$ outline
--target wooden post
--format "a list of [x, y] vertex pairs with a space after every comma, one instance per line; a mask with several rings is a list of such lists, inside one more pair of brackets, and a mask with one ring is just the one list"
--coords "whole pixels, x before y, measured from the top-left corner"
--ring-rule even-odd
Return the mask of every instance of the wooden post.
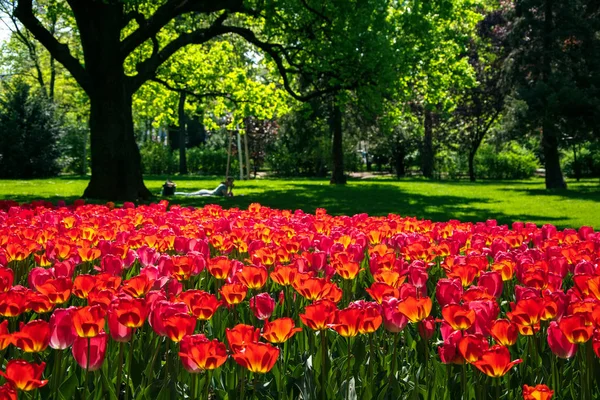
[[239, 162], [240, 176], [239, 180], [243, 180], [243, 156], [242, 152], [241, 139], [239, 131], [239, 129], [236, 130], [237, 134], [237, 142], [238, 156]]
[[244, 143], [246, 159], [246, 173], [247, 171], [246, 179], [250, 179], [251, 170], [250, 169], [250, 162], [248, 146], [248, 130], [246, 130], [246, 132], [244, 136]]
[[230, 165], [231, 154], [232, 144], [232, 138], [231, 131], [228, 130], [229, 140], [228, 148], [227, 161], [226, 171], [225, 178], [227, 178], [229, 177]]

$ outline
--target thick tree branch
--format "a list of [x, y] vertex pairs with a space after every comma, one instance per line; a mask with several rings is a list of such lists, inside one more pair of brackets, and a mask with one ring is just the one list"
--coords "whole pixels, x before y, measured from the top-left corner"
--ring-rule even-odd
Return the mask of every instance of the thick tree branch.
[[288, 76], [289, 70], [285, 65], [286, 57], [284, 49], [281, 45], [265, 42], [259, 39], [252, 30], [246, 28], [231, 26], [221, 26], [223, 33], [231, 33], [236, 34], [257, 47], [262, 50], [272, 58], [283, 80], [283, 84], [285, 89], [291, 96], [297, 100], [305, 102], [328, 93], [333, 93], [342, 90], [347, 90], [356, 89], [358, 85], [356, 83], [346, 84], [341, 84], [333, 85], [321, 90], [316, 90], [306, 94], [298, 94], [292, 87], [290, 77]]
[[[153, 37], [172, 20], [178, 16], [193, 12], [207, 14], [221, 11], [242, 12], [253, 14], [251, 10], [246, 9], [243, 4], [244, 0], [222, 0], [218, 1], [204, 0], [171, 0], [158, 8], [153, 15], [142, 23], [136, 17], [139, 27], [122, 41], [120, 50], [123, 60], [134, 50], [143, 43]], [[133, 18], [129, 18], [128, 22]]]
[[89, 93], [90, 83], [88, 73], [77, 59], [73, 57], [69, 49], [68, 45], [60, 43], [40, 22], [33, 13], [32, 4], [32, 0], [20, 0], [15, 10], [14, 14], [21, 22], [32, 34], [50, 53], [58, 61], [67, 69], [85, 91]]
[[236, 99], [231, 93], [219, 92], [210, 92], [198, 93], [186, 88], [176, 87], [170, 84], [166, 81], [157, 77], [150, 78], [150, 80], [163, 85], [167, 89], [171, 91], [179, 93], [183, 93], [200, 101], [202, 101], [207, 98], [215, 98], [220, 97], [225, 98], [229, 100], [236, 105], [240, 103], [250, 103], [259, 104], [248, 100], [244, 100]]
[[222, 34], [222, 24], [228, 16], [227, 12], [223, 12], [213, 23], [210, 27], [203, 29], [199, 29], [190, 33], [183, 33], [164, 47], [159, 51], [157, 51], [156, 42], [154, 48], [155, 50], [150, 58], [140, 63], [136, 67], [138, 74], [129, 78], [130, 92], [134, 93], [142, 86], [144, 82], [154, 77], [158, 68], [170, 57], [176, 52], [187, 45], [194, 44], [202, 44]]

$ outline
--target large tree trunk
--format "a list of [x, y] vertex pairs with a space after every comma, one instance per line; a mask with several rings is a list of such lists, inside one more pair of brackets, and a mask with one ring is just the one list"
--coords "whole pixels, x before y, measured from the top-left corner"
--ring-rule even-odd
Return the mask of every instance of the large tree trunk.
[[545, 179], [546, 189], [566, 189], [567, 186], [562, 173], [560, 163], [560, 159], [558, 147], [558, 139], [551, 121], [545, 121], [542, 136], [542, 144], [545, 166]]
[[91, 168], [92, 172], [91, 179], [84, 193], [84, 197], [111, 200], [127, 200], [131, 201], [148, 198], [152, 196], [144, 184], [141, 169], [141, 157], [135, 140], [132, 113], [132, 94], [126, 82], [123, 64], [118, 51], [123, 14], [123, 5], [118, 3], [107, 4], [94, 1], [74, 10], [77, 19], [84, 51], [85, 64], [91, 78], [88, 94], [90, 101]]
[[434, 163], [433, 142], [433, 119], [432, 112], [426, 108], [424, 118], [424, 136], [423, 140], [421, 156], [422, 166], [422, 172], [424, 177], [429, 178], [433, 178]]
[[343, 139], [342, 112], [340, 105], [336, 103], [332, 106], [331, 129], [333, 134], [332, 153], [332, 176], [330, 182], [332, 184], [346, 184], [346, 176], [344, 175], [343, 144]]
[[185, 109], [186, 95], [185, 91], [180, 93], [178, 108], [179, 130], [178, 138], [179, 156], [179, 171], [181, 175], [186, 175], [188, 172], [187, 166], [186, 151], [186, 141], [187, 137], [186, 130], [186, 120]]

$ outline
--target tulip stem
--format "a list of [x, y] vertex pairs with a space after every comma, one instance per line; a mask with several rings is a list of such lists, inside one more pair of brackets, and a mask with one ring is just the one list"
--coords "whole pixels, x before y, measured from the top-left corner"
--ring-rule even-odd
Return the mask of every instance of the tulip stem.
[[464, 362], [462, 365], [461, 376], [462, 396], [462, 397], [464, 400], [468, 399], [467, 392], [467, 384], [466, 379], [467, 381], [466, 374], [466, 365]]
[[[127, 400], [128, 399], [129, 389], [133, 388], [132, 375], [132, 369], [133, 353], [134, 345], [135, 331], [135, 327], [132, 332], [128, 360], [128, 382], [129, 380], [128, 388], [126, 388], [125, 395], [125, 400]], [[133, 398], [133, 394], [132, 392], [132, 396]]]
[[211, 384], [212, 378], [212, 370], [208, 370], [207, 373], [207, 379], [206, 384], [204, 390], [204, 400], [208, 400], [209, 398], [209, 389]]
[[245, 380], [245, 376], [246, 370], [243, 366], [241, 369], [242, 370], [240, 380], [240, 391], [239, 389], [240, 395], [240, 400], [244, 400], [245, 396], [245, 385], [246, 387]]
[[350, 386], [351, 366], [351, 339], [349, 336], [347, 339], [347, 382], [346, 380], [347, 388], [347, 394], [346, 399], [349, 400], [350, 398]]
[[120, 393], [122, 380], [123, 363], [124, 343], [120, 341], [119, 346], [119, 352], [117, 368], [117, 377], [115, 389], [115, 392], [116, 394], [118, 398]]
[[87, 343], [87, 350], [86, 367], [84, 377], [84, 387], [83, 394], [84, 398], [87, 398], [88, 388], [88, 376], [89, 372], [90, 356], [90, 341], [91, 343], [90, 337], [86, 337]]
[[327, 392], [326, 390], [327, 378], [327, 360], [328, 356], [327, 345], [327, 330], [320, 330], [321, 338], [321, 389], [322, 393], [321, 398], [325, 400]]
[[375, 354], [373, 340], [373, 333], [369, 333], [369, 350], [370, 354], [369, 359], [369, 382], [374, 382], [373, 379], [374, 371], [373, 366], [374, 368], [374, 362]]
[[396, 374], [397, 354], [398, 349], [398, 345], [400, 334], [395, 332], [393, 342], [393, 353], [391, 362], [391, 366], [389, 378], [389, 386], [391, 386], [393, 382], [395, 383], [394, 379]]
[[[59, 397], [60, 377], [59, 376], [62, 364], [63, 349], [59, 349], [55, 358], [54, 365], [53, 379], [54, 381], [54, 398], [56, 399], [60, 398]], [[2, 364], [0, 360], [0, 368]]]

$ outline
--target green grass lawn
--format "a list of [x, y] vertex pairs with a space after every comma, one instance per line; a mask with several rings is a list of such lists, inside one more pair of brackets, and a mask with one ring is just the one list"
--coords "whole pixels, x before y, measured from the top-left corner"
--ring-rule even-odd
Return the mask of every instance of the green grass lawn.
[[[320, 207], [327, 209], [332, 215], [366, 213], [373, 215], [385, 215], [392, 213], [437, 221], [456, 219], [464, 221], [483, 221], [487, 219], [496, 219], [501, 223], [510, 223], [516, 220], [534, 222], [538, 224], [550, 223], [562, 228], [590, 225], [600, 230], [600, 184], [599, 180], [568, 181], [569, 191], [545, 191], [543, 179], [512, 181], [485, 181], [473, 183], [462, 181], [430, 181], [419, 179], [404, 179], [399, 181], [389, 178], [350, 181], [346, 186], [329, 185], [326, 179], [261, 179], [246, 181], [236, 181], [235, 198], [200, 198], [170, 197], [169, 202], [193, 206], [215, 203], [228, 208], [233, 207], [246, 208], [250, 203], [257, 202], [270, 207], [290, 210], [301, 209], [307, 212], [313, 212]], [[12, 199], [23, 202], [39, 199], [45, 199], [55, 202], [60, 199], [72, 201], [80, 196], [87, 185], [87, 177], [61, 177], [44, 180], [0, 180], [0, 199]], [[177, 177], [177, 191], [192, 191], [204, 188], [213, 189], [219, 182], [219, 178]], [[151, 176], [146, 178], [146, 184], [153, 193], [159, 194], [166, 177]]]

